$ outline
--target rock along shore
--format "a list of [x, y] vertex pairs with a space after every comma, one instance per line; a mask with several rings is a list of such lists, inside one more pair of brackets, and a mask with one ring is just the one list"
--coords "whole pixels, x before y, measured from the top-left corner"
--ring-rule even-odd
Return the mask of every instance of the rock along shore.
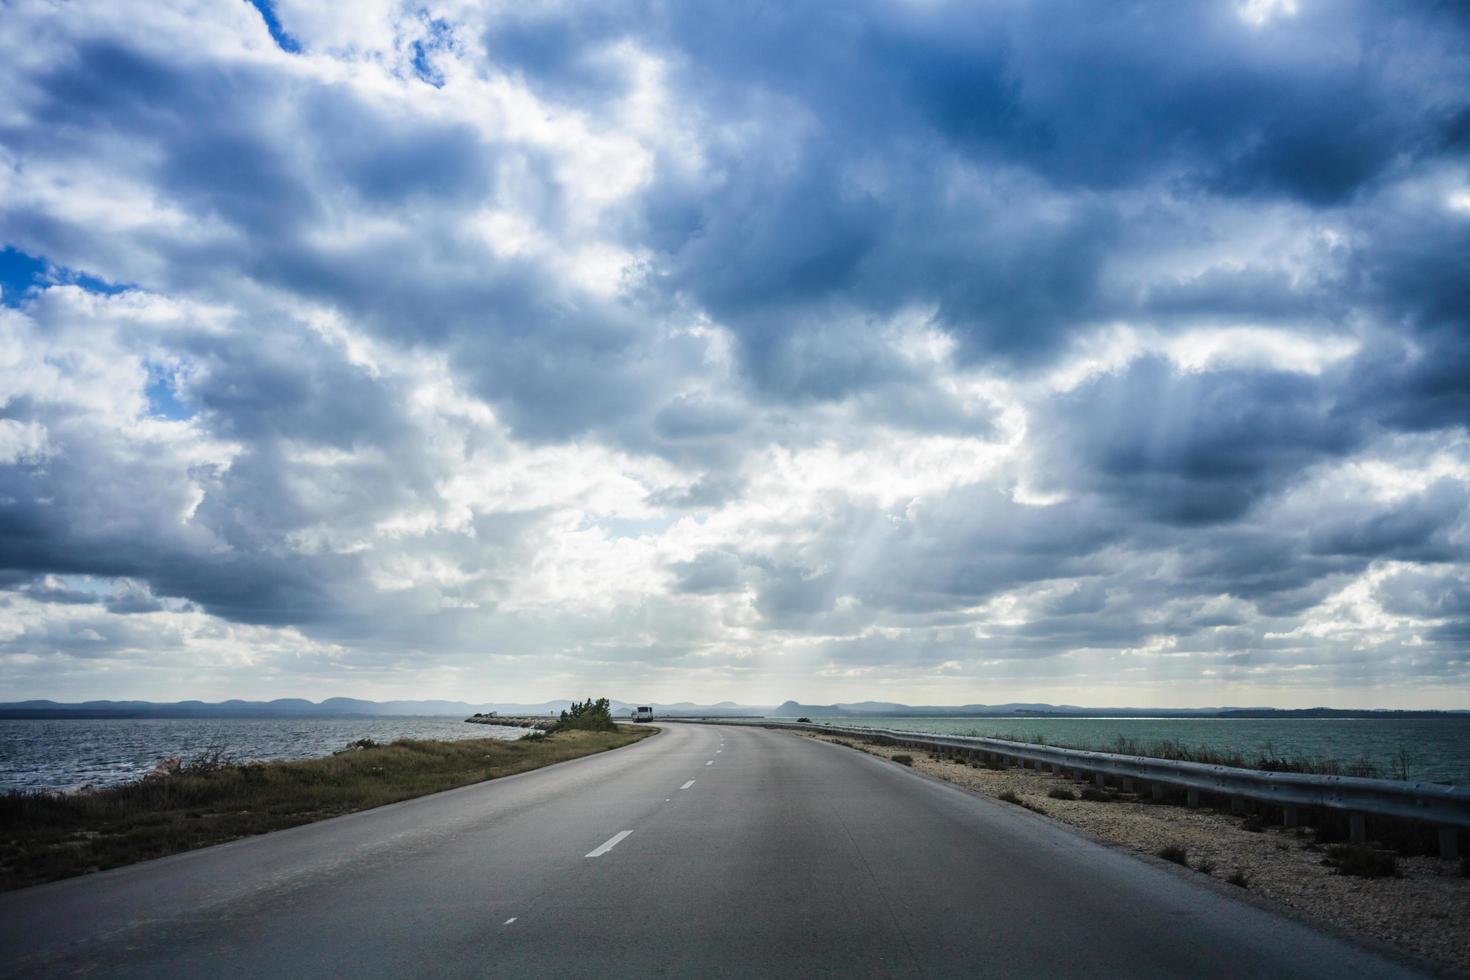
[[526, 728], [549, 731], [556, 721], [548, 717], [483, 715], [478, 713], [464, 720], [468, 723]]

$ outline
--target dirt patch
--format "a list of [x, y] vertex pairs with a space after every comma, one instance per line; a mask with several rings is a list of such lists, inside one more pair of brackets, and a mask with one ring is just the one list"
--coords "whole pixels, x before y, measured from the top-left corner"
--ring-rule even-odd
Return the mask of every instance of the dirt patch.
[[[1152, 856], [1171, 846], [1185, 849], [1187, 866], [1224, 881], [1245, 882], [1249, 890], [1324, 923], [1405, 949], [1447, 969], [1470, 976], [1470, 878], [1462, 877], [1459, 863], [1432, 857], [1396, 857], [1396, 877], [1368, 879], [1343, 875], [1323, 862], [1329, 855], [1308, 830], [1267, 826], [1259, 832], [1245, 830], [1243, 816], [1207, 809], [1154, 803], [1114, 788], [1107, 791], [1110, 801], [1080, 799], [1085, 784], [1057, 774], [1021, 768], [997, 768], [932, 757], [921, 750], [881, 746], [813, 732], [801, 735], [844, 745], [878, 756], [912, 755], [912, 768], [993, 797], [1014, 794], [1022, 804], [1102, 838]], [[1055, 789], [1068, 789], [1080, 797], [1072, 801], [1051, 795]]]

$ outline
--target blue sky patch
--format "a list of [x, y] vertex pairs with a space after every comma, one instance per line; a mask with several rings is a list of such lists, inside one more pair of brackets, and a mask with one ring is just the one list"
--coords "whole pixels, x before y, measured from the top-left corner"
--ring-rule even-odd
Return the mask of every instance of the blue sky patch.
[[275, 12], [272, 0], [245, 0], [260, 13], [272, 38], [281, 49], [290, 53], [299, 53], [301, 49], [300, 43], [283, 29]]
[[150, 364], [148, 368], [148, 380], [145, 390], [149, 403], [149, 411], [151, 415], [172, 420], [186, 420], [193, 417], [195, 412], [179, 398], [175, 372], [166, 365]]
[[14, 307], [18, 306], [24, 293], [44, 279], [47, 264], [42, 260], [10, 247], [6, 247], [0, 254], [0, 300], [5, 306]]

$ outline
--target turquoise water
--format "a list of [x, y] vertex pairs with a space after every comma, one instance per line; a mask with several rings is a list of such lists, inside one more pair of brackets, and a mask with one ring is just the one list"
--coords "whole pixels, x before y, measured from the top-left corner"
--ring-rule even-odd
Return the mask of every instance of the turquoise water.
[[1401, 752], [1406, 754], [1410, 779], [1470, 785], [1470, 718], [1398, 719], [1270, 719], [1048, 718], [917, 718], [847, 717], [812, 719], [817, 722], [856, 727], [872, 727], [940, 734], [983, 736], [1033, 741], [1040, 739], [1052, 744], [1087, 749], [1113, 749], [1119, 737], [1142, 744], [1176, 742], [1189, 747], [1235, 752], [1244, 756], [1335, 761], [1345, 765], [1368, 763], [1384, 778], [1397, 778]]

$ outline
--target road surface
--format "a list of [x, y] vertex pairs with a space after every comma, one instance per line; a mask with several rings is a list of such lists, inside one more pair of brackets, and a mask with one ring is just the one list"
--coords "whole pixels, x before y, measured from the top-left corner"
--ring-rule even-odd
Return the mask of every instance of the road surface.
[[1414, 975], [1401, 965], [1206, 886], [1190, 874], [1099, 845], [1012, 805], [989, 800], [851, 749], [757, 728], [671, 724], [661, 734], [625, 749], [454, 791], [97, 875], [0, 895], [0, 972], [15, 976], [253, 977], [580, 976], [969, 976], [1385, 977]]

